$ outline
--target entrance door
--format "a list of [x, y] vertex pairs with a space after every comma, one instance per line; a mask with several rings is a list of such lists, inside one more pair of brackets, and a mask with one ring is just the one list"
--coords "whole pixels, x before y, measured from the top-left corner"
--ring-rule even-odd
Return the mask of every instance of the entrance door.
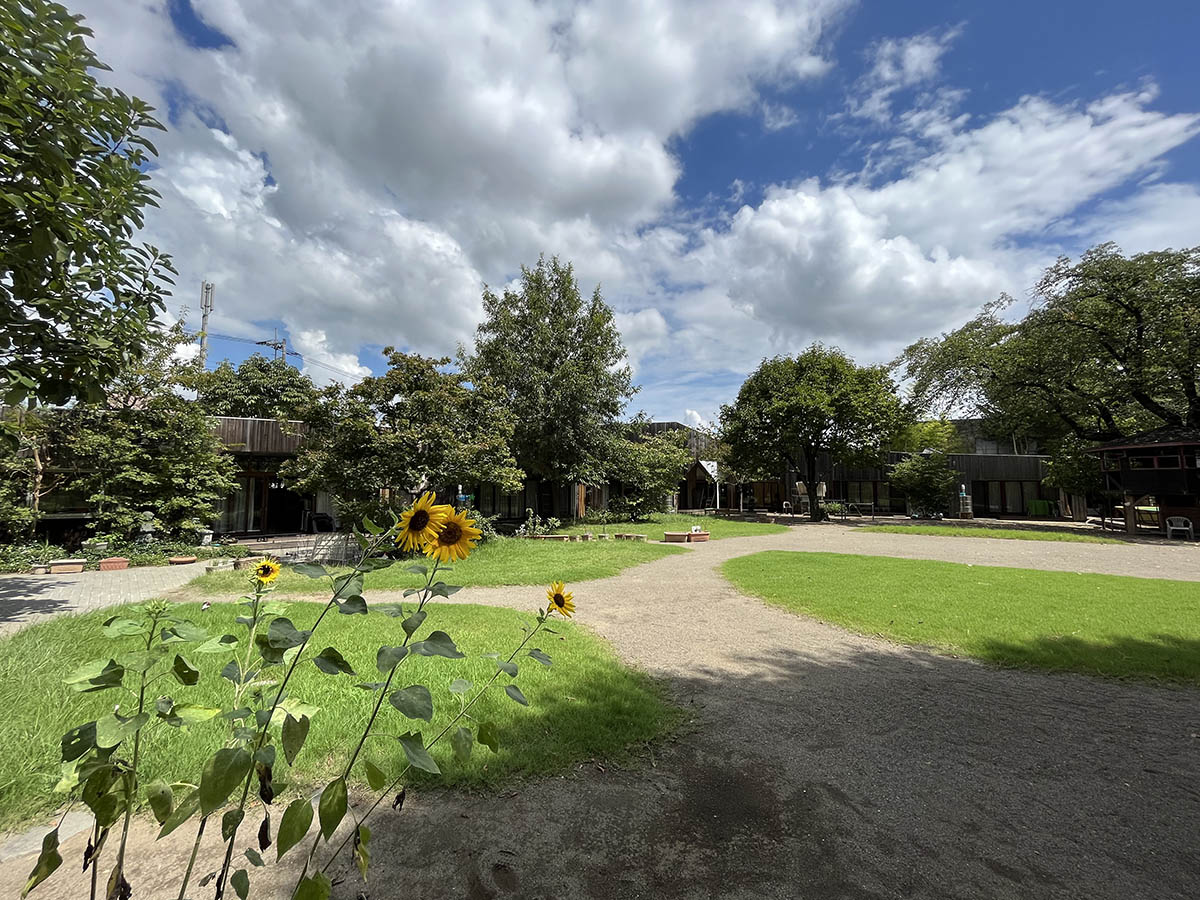
[[267, 502], [268, 476], [260, 474], [244, 473], [237, 477], [237, 488], [227, 500], [219, 522], [220, 533], [257, 533], [262, 531], [264, 526], [264, 518]]

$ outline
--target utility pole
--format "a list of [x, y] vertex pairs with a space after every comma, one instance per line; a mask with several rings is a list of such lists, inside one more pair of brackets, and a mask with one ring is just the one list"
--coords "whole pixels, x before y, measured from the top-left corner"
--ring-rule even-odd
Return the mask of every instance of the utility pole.
[[214, 305], [213, 301], [214, 285], [209, 282], [202, 280], [201, 287], [201, 301], [200, 306], [202, 314], [202, 320], [200, 334], [200, 346], [199, 361], [202, 369], [205, 365], [208, 349], [208, 321]]
[[[271, 340], [258, 341], [255, 345], [270, 347], [274, 352], [273, 359], [277, 360], [281, 358], [286, 362], [288, 353], [286, 336], [280, 339], [278, 335], [278, 329], [275, 329], [275, 337]], [[292, 355], [299, 355], [294, 353]]]

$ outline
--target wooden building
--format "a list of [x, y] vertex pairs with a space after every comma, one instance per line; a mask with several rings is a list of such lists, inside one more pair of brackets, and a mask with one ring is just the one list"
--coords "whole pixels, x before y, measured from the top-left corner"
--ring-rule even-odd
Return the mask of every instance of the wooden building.
[[1088, 451], [1100, 456], [1107, 490], [1120, 499], [1126, 516], [1127, 530], [1135, 531], [1139, 509], [1157, 509], [1157, 526], [1165, 529], [1166, 518], [1178, 516], [1188, 518], [1200, 529], [1200, 429], [1183, 426], [1165, 426], [1101, 445]]

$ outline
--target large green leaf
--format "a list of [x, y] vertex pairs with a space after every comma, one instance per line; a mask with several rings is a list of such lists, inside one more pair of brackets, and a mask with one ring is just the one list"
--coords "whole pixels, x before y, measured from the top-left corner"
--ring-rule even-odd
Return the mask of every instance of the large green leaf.
[[332, 888], [332, 882], [321, 872], [316, 872], [301, 880], [291, 900], [329, 900]]
[[380, 672], [388, 672], [407, 656], [409, 651], [405, 646], [381, 646], [377, 653], [377, 667]]
[[465, 763], [469, 760], [472, 751], [473, 739], [470, 730], [460, 725], [451, 735], [451, 745], [456, 757], [460, 762]]
[[432, 720], [433, 712], [433, 705], [431, 693], [425, 685], [412, 685], [393, 692], [389, 697], [389, 702], [400, 712], [409, 718], [420, 719], [428, 722]]
[[33, 889], [44, 881], [59, 868], [63, 860], [59, 850], [59, 833], [57, 827], [43, 837], [40, 854], [21, 894], [22, 899], [26, 897]]
[[464, 653], [460, 652], [449, 635], [442, 631], [433, 631], [425, 640], [414, 643], [410, 645], [411, 652], [428, 657], [437, 656], [452, 659], [466, 658]]
[[284, 650], [301, 645], [311, 635], [311, 631], [301, 631], [296, 629], [290, 619], [283, 617], [279, 617], [272, 620], [268, 627], [267, 636], [268, 643], [273, 649]]
[[470, 691], [473, 686], [472, 682], [468, 680], [460, 678], [455, 678], [449, 686], [449, 692], [460, 695]]
[[331, 675], [346, 674], [352, 676], [356, 674], [351, 666], [337, 649], [331, 646], [324, 649], [313, 658], [313, 662], [321, 671]]
[[399, 736], [398, 738], [407, 759], [412, 766], [432, 774], [440, 774], [440, 770], [424, 746], [422, 735], [418, 732], [411, 732]]
[[517, 685], [513, 684], [505, 685], [505, 693], [512, 699], [521, 705], [528, 706], [528, 701]]
[[338, 609], [339, 613], [347, 615], [361, 614], [364, 615], [368, 613], [368, 608], [365, 600], [361, 595], [356, 595], [338, 603]]
[[401, 624], [406, 635], [411, 638], [420, 627], [427, 616], [427, 612], [423, 610], [414, 613], [403, 620]]
[[477, 735], [478, 742], [488, 747], [493, 752], [497, 752], [499, 747], [499, 742], [496, 727], [491, 721], [486, 721], [479, 724]]
[[156, 779], [146, 786], [147, 799], [157, 822], [161, 825], [169, 818], [173, 809], [173, 793], [170, 785], [160, 779]]
[[98, 659], [89, 662], [81, 666], [64, 679], [64, 683], [70, 686], [72, 690], [82, 693], [99, 691], [121, 686], [125, 669], [113, 659]]
[[305, 837], [310, 827], [314, 817], [311, 801], [305, 798], [300, 798], [295, 800], [286, 808], [281, 819], [276, 837], [277, 855], [277, 861]]
[[338, 826], [347, 812], [347, 787], [344, 778], [339, 777], [330, 782], [321, 793], [318, 805], [320, 828], [323, 837], [327, 842]]
[[69, 762], [79, 759], [89, 750], [96, 746], [96, 722], [92, 721], [76, 727], [64, 735], [61, 741], [62, 761]]
[[369, 844], [371, 833], [369, 827], [364, 824], [359, 824], [356, 830], [353, 846], [353, 855], [362, 879], [366, 882], [370, 858]]
[[177, 654], [174, 658], [172, 669], [172, 674], [175, 679], [185, 686], [191, 686], [197, 684], [200, 678], [200, 671], [182, 656]]
[[529, 651], [528, 656], [534, 659], [540, 663], [548, 667], [552, 666], [552, 661], [548, 654], [538, 648], [535, 648]]
[[306, 740], [311, 723], [307, 716], [302, 716], [298, 719], [288, 715], [284, 720], [282, 731], [282, 743], [285, 757], [289, 766], [293, 764], [296, 757]]
[[221, 636], [212, 638], [206, 641], [195, 648], [193, 652], [198, 653], [217, 653], [235, 650], [239, 642], [236, 636], [227, 634]]
[[377, 766], [369, 760], [364, 760], [364, 768], [368, 783], [371, 789], [376, 791], [380, 790], [389, 783], [389, 779], [385, 773]]
[[225, 802], [236, 787], [244, 781], [249, 773], [252, 763], [252, 758], [249, 751], [241, 747], [221, 748], [206, 762], [202, 773], [199, 791], [201, 814], [208, 815], [220, 808]]
[[96, 721], [96, 746], [105, 749], [117, 746], [122, 741], [134, 734], [148, 723], [151, 717], [147, 711], [131, 717], [125, 717], [115, 713], [102, 717]]
[[146, 633], [146, 626], [141, 622], [126, 618], [116, 617], [110, 617], [102, 627], [102, 631], [107, 638], [114, 638], [137, 635]]
[[160, 839], [170, 834], [194, 815], [200, 809], [199, 790], [195, 789], [188, 794], [175, 808], [163, 824], [158, 835]]
[[230, 878], [230, 883], [240, 900], [247, 900], [249, 893], [249, 878], [247, 870], [243, 869], [237, 869]]
[[329, 574], [323, 566], [313, 563], [294, 563], [289, 565], [289, 569], [301, 575], [312, 578], [316, 578], [327, 577]]

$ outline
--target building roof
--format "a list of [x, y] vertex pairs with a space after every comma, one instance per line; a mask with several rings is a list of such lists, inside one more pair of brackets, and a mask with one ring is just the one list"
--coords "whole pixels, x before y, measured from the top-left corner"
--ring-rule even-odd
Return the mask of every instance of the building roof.
[[1092, 448], [1087, 452], [1101, 452], [1110, 450], [1131, 449], [1146, 447], [1163, 446], [1200, 445], [1200, 428], [1176, 425], [1167, 425], [1122, 438]]

